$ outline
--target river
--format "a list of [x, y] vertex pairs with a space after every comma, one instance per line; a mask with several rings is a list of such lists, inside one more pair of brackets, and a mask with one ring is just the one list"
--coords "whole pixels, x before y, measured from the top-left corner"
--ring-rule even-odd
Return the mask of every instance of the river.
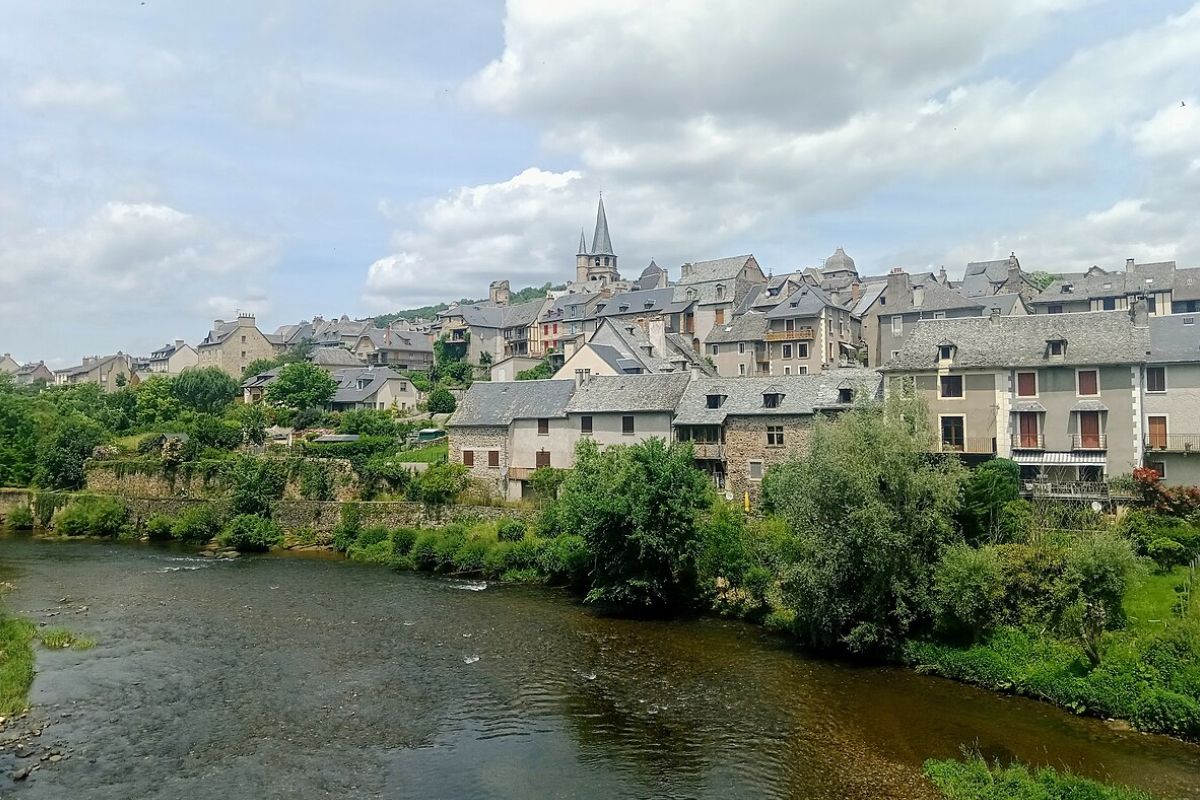
[[[38, 745], [70, 754], [61, 763], [45, 763], [16, 789], [16, 797], [60, 800], [346, 798], [931, 798], [919, 768], [925, 758], [954, 756], [965, 744], [992, 756], [1059, 766], [1145, 788], [1168, 798], [1200, 798], [1200, 747], [1121, 730], [1025, 699], [1004, 697], [895, 668], [851, 666], [807, 658], [752, 626], [716, 619], [652, 622], [603, 618], [557, 591], [489, 585], [399, 573], [322, 556], [278, 555], [218, 561], [167, 548], [87, 541], [55, 542], [12, 536], [0, 539], [9, 611], [96, 638], [94, 650], [39, 651], [32, 712], [47, 725]], [[16, 756], [0, 751], [0, 790], [8, 784]]]

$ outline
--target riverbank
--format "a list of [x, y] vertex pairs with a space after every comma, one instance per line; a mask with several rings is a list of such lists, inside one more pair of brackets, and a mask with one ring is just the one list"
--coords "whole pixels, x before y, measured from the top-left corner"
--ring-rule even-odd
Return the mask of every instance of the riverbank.
[[712, 617], [640, 620], [599, 615], [563, 591], [367, 568], [316, 553], [202, 559], [183, 546], [88, 540], [48, 541], [16, 535], [0, 539], [0, 558], [15, 569], [12, 613], [55, 625], [63, 616], [48, 617], [63, 596], [89, 608], [69, 623], [99, 641], [94, 651], [40, 651], [33, 712], [47, 725], [39, 742], [72, 755], [66, 762], [35, 772], [21, 795], [30, 800], [193, 797], [229, 800], [417, 796], [507, 800], [532, 796], [595, 798], [652, 796], [931, 800], [935, 793], [920, 772], [924, 759], [954, 757], [963, 745], [977, 746], [990, 758], [1069, 767], [1078, 774], [1141, 787], [1166, 800], [1196, 800], [1197, 750], [1171, 740], [1119, 730], [1024, 699], [1009, 698], [901, 669], [812, 658], [756, 627]]

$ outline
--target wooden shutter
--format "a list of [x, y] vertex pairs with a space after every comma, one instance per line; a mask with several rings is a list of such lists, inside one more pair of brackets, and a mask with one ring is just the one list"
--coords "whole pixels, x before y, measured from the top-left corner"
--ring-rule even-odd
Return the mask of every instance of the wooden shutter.
[[1098, 394], [1098, 373], [1094, 370], [1087, 370], [1078, 372], [1078, 393], [1081, 395], [1092, 396]]
[[499, 451], [495, 450], [490, 450], [492, 451], [488, 451], [488, 467], [499, 467]]
[[1036, 396], [1037, 392], [1036, 385], [1036, 373], [1032, 372], [1023, 372], [1017, 374], [1017, 395], [1023, 397], [1029, 397]]
[[474, 450], [462, 450], [462, 462], [464, 465], [469, 467], [474, 466]]
[[539, 451], [535, 453], [535, 468], [551, 467], [550, 452], [548, 451]]
[[1164, 416], [1149, 416], [1148, 422], [1149, 446], [1154, 449], [1165, 449], [1167, 442], [1167, 418]]

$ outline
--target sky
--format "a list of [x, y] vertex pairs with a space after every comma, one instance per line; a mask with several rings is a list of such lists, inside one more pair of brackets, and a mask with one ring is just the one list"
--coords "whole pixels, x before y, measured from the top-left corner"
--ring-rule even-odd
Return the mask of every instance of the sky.
[[277, 1], [0, 0], [0, 352], [60, 366], [119, 350], [141, 355], [177, 337], [196, 343], [215, 320], [253, 312], [264, 330], [318, 315], [360, 316], [464, 297], [485, 297], [490, 280], [506, 278], [514, 288], [571, 278], [581, 227], [590, 237], [601, 190], [622, 272], [635, 277], [652, 258], [676, 277], [681, 263], [750, 252], [774, 274], [817, 265], [841, 245], [866, 275], [898, 267], [961, 274], [967, 262], [1016, 254], [1026, 269], [1054, 272], [1163, 259], [1200, 267], [1200, 3], [1150, 0], [704, 0], [601, 0]]

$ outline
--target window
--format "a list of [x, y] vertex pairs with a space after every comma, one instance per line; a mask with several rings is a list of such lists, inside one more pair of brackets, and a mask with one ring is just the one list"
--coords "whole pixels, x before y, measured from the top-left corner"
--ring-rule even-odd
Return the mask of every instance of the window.
[[903, 334], [903, 317], [900, 315], [896, 315], [891, 317], [891, 324], [892, 334], [895, 336], [899, 336]]
[[539, 418], [537, 422], [537, 432], [539, 436], [549, 436], [549, 418]]
[[746, 364], [739, 364], [739, 376], [746, 376]]
[[1099, 394], [1098, 385], [1098, 374], [1096, 370], [1081, 370], [1077, 372], [1077, 394], [1081, 396], [1094, 396]]
[[1152, 393], [1161, 393], [1166, 392], [1165, 367], [1147, 367], [1146, 374], [1146, 391]]
[[763, 408], [778, 408], [782, 402], [783, 395], [779, 393], [769, 392], [763, 394]]
[[790, 332], [795, 330], [795, 319], [788, 319], [785, 322], [784, 330]]
[[890, 352], [890, 357], [893, 361], [894, 360], [898, 358], [900, 354], [900, 350], [893, 350], [891, 351]]
[[1048, 305], [1048, 314], [1059, 314], [1063, 313], [1063, 308], [1061, 304]]
[[244, 359], [246, 358], [247, 354], [248, 353], [244, 350], [242, 351], [241, 352], [241, 358]]
[[801, 343], [797, 345], [797, 358], [803, 359], [807, 359], [809, 356], [809, 345], [806, 343]]
[[724, 285], [716, 285], [716, 299], [720, 300], [724, 299], [725, 288]]
[[782, 344], [782, 358], [787, 359], [793, 359], [793, 346], [790, 344]]
[[535, 468], [551, 467], [551, 455], [549, 451], [542, 450], [535, 453]]
[[462, 461], [463, 465], [470, 467], [474, 466], [474, 450], [462, 450]]
[[767, 445], [774, 447], [784, 446], [784, 433], [783, 426], [767, 426]]
[[838, 389], [838, 404], [848, 404], [852, 402], [853, 398], [853, 390], [848, 387], [843, 387]]
[[963, 398], [963, 379], [961, 375], [942, 375], [939, 380], [939, 397], [944, 398]]
[[1146, 466], [1156, 472], [1160, 480], [1166, 478], [1165, 466], [1165, 462], [1161, 461], [1146, 461]]
[[783, 369], [784, 370], [783, 374], [786, 375], [791, 375], [791, 369], [792, 369], [790, 365], [785, 365]]
[[1116, 310], [1116, 298], [1107, 297], [1102, 299], [1101, 304], [1101, 310]]
[[1155, 295], [1151, 295], [1146, 298], [1147, 302], [1147, 312], [1152, 315], [1157, 313], [1157, 300]]
[[580, 432], [584, 435], [591, 435], [593, 431], [593, 418], [589, 415], [585, 415], [580, 417]]
[[716, 309], [714, 313], [715, 315], [715, 325], [723, 325], [725, 320], [725, 313], [724, 309]]
[[960, 416], [942, 416], [941, 421], [941, 440], [944, 450], [963, 451], [965, 442], [964, 429], [964, 418]]
[[1061, 356], [1065, 355], [1066, 344], [1066, 340], [1058, 339], [1056, 340], [1048, 340], [1048, 347], [1049, 355], [1061, 357]]
[[745, 342], [739, 342], [738, 345], [738, 353], [740, 354], [744, 354], [745, 352]]
[[713, 344], [712, 347], [712, 355], [719, 355], [720, 352], [718, 344]]
[[706, 396], [706, 407], [710, 409], [717, 409], [722, 406], [726, 398], [726, 396], [718, 394], [710, 394]]
[[797, 369], [797, 375], [808, 375], [808, 367], [805, 365], [800, 365]]
[[942, 311], [940, 312], [933, 312], [933, 319], [937, 320], [940, 319], [946, 319], [946, 312]]
[[635, 431], [635, 418], [631, 415], [626, 415], [622, 417], [622, 431], [623, 435], [634, 435]]
[[248, 338], [244, 335], [243, 334], [240, 338], [241, 343], [246, 343], [247, 339]]
[[1165, 449], [1167, 445], [1167, 417], [1164, 415], [1150, 416], [1147, 419], [1147, 445], [1152, 449]]
[[748, 462], [748, 476], [750, 481], [761, 481], [763, 476], [763, 465], [762, 461], [754, 460]]
[[489, 450], [487, 464], [491, 468], [499, 468], [500, 454], [498, 450]]
[[954, 345], [940, 345], [938, 350], [939, 360], [952, 360], [954, 355]]
[[1017, 395], [1020, 397], [1033, 397], [1037, 396], [1037, 372], [1021, 372], [1017, 374]]

